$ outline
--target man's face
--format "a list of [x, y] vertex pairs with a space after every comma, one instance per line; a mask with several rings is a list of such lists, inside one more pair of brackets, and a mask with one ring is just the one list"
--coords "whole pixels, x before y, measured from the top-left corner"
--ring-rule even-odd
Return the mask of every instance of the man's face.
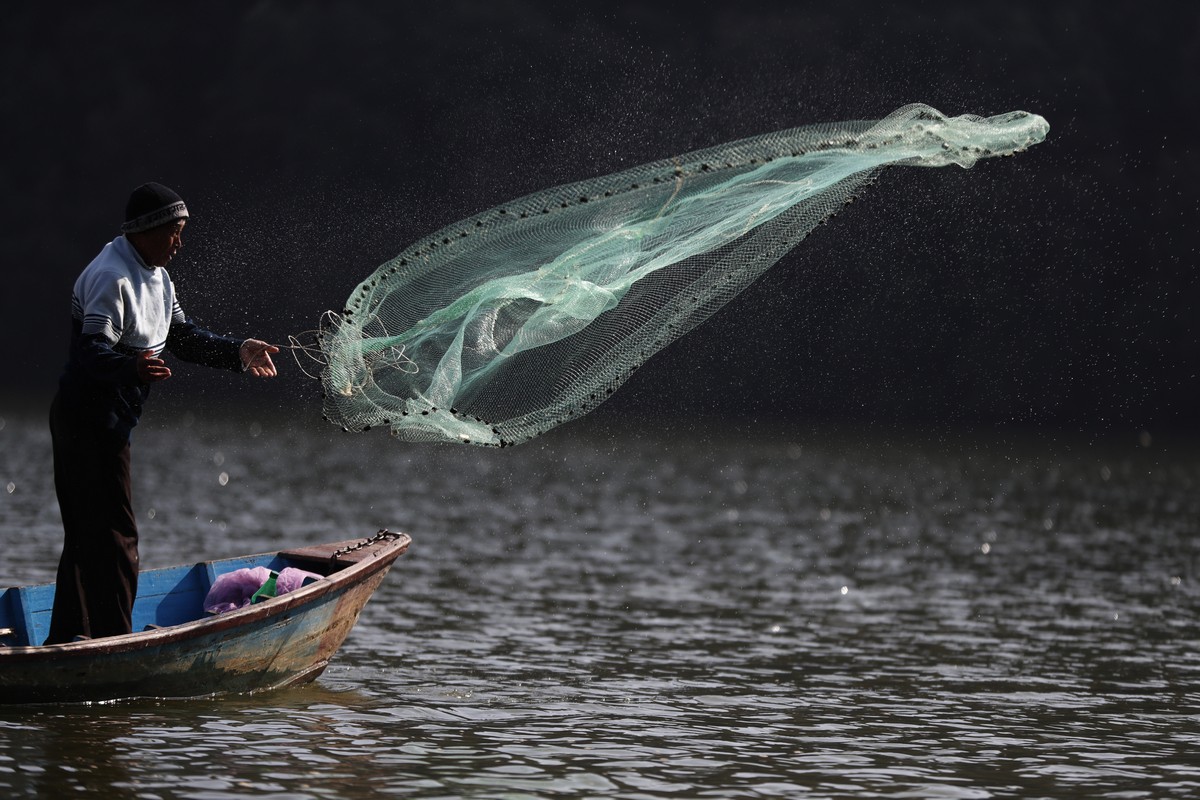
[[172, 223], [154, 228], [141, 234], [139, 244], [139, 251], [148, 264], [157, 267], [165, 267], [182, 246], [182, 232], [186, 224], [187, 219], [180, 219]]

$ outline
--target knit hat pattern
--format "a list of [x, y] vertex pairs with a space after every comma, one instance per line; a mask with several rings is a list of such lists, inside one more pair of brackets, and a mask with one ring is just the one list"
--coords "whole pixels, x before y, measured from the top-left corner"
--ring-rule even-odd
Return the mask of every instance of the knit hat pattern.
[[136, 188], [131, 194], [126, 207], [125, 220], [121, 227], [121, 233], [139, 233], [169, 223], [175, 220], [188, 217], [188, 211], [181, 197], [171, 189], [159, 183], [149, 182]]

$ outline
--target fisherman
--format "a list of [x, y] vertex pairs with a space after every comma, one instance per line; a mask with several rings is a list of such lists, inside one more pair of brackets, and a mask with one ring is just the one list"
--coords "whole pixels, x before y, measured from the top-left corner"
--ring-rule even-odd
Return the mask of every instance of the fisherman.
[[70, 354], [50, 410], [55, 483], [65, 533], [47, 645], [129, 633], [139, 571], [138, 532], [131, 499], [130, 434], [138, 422], [152, 384], [171, 378], [172, 371], [161, 357], [164, 349], [183, 360], [268, 378], [277, 375], [271, 356], [278, 348], [258, 339], [237, 340], [217, 335], [191, 322], [181, 309], [165, 267], [182, 246], [182, 233], [189, 216], [182, 198], [166, 186], [153, 182], [137, 187], [129, 198], [121, 231], [82, 272], [73, 287]]

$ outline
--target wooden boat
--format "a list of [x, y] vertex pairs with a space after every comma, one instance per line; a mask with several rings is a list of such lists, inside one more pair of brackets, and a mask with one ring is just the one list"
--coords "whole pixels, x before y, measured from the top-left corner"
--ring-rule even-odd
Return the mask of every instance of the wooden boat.
[[[54, 584], [5, 589], [0, 595], [0, 704], [99, 701], [123, 698], [184, 698], [259, 691], [305, 683], [320, 675], [355, 623], [361, 611], [394, 562], [411, 544], [407, 534], [382, 531], [370, 538], [143, 571], [133, 612], [134, 633], [57, 645], [39, 645], [48, 634]], [[222, 614], [208, 615], [202, 607], [209, 588], [219, 575], [246, 567], [261, 567], [277, 572], [291, 566], [324, 576], [294, 591]]]

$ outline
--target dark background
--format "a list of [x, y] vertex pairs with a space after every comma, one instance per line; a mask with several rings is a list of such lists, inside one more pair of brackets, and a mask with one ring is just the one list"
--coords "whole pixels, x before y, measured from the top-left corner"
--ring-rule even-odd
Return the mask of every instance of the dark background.
[[[355, 284], [413, 240], [460, 218], [535, 190], [750, 135], [827, 120], [878, 118], [911, 101], [926, 102], [950, 114], [1032, 110], [1050, 120], [1049, 140], [1016, 158], [981, 162], [973, 170], [897, 168], [711, 321], [654, 359], [587, 424], [616, 425], [624, 416], [647, 413], [711, 424], [782, 419], [841, 424], [1021, 428], [1127, 434], [1195, 430], [1200, 400], [1197, 261], [1200, 13], [1194, 3], [1009, 2], [994, 4], [890, 4], [706, 3], [659, 5], [611, 2], [596, 6], [495, 0], [481, 3], [267, 2], [24, 4], [6, 10], [0, 40], [3, 63], [3, 281], [0, 332], [6, 345], [0, 408], [45, 407], [66, 354], [71, 283], [118, 227], [129, 190], [151, 178], [177, 188], [192, 211], [184, 250], [170, 266], [185, 310], [210, 329], [276, 340], [312, 327], [323, 309], [340, 309]], [[279, 381], [260, 383], [184, 366], [154, 402], [229, 405], [279, 415], [318, 416], [320, 392], [288, 362]]]

